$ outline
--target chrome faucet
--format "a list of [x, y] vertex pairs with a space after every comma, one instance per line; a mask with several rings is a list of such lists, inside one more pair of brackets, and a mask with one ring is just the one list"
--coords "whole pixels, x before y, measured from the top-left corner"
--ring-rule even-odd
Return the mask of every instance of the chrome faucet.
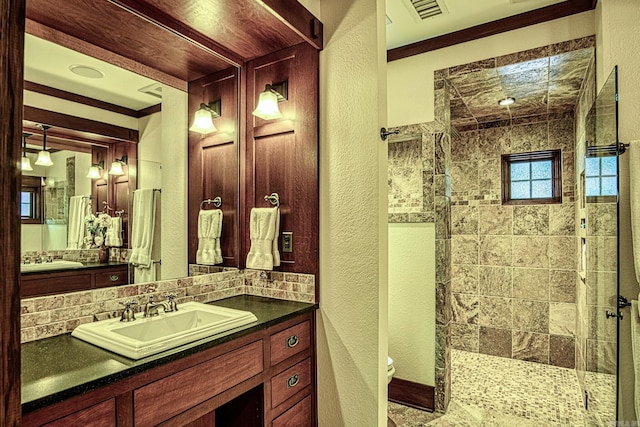
[[164, 296], [167, 297], [167, 301], [153, 302], [153, 295], [149, 296], [149, 301], [145, 304], [144, 311], [144, 317], [152, 317], [158, 315], [158, 307], [162, 307], [164, 312], [167, 313], [177, 311], [179, 310], [175, 301], [176, 294], [169, 294]]

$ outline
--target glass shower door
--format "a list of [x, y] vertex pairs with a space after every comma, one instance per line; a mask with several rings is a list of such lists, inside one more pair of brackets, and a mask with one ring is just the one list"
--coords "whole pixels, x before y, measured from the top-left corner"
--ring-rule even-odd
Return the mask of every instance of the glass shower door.
[[620, 323], [629, 313], [626, 301], [620, 294], [618, 269], [619, 263], [619, 202], [620, 198], [619, 173], [620, 157], [625, 148], [618, 143], [617, 124], [617, 69], [614, 69], [598, 95], [586, 121], [586, 148], [583, 173], [581, 174], [580, 225], [579, 235], [581, 258], [579, 274], [582, 283], [578, 283], [578, 326], [577, 330], [578, 348], [578, 373], [583, 388], [588, 425], [609, 425], [618, 419], [618, 407], [619, 333]]

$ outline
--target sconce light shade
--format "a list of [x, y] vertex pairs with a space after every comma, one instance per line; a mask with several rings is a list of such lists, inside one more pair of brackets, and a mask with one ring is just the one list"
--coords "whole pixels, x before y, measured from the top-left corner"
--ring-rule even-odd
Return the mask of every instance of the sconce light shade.
[[32, 171], [33, 169], [31, 165], [30, 160], [26, 155], [26, 153], [24, 153], [22, 158], [21, 161], [21, 170], [24, 171]]
[[115, 159], [112, 163], [109, 171], [108, 174], [111, 175], [119, 176], [124, 175], [124, 171], [122, 167], [122, 166], [126, 164], [127, 160], [127, 159], [126, 155], [125, 157], [124, 155], [122, 159]]
[[199, 109], [195, 112], [193, 125], [188, 130], [203, 134], [208, 134], [217, 131], [212, 119], [221, 117], [221, 100], [219, 99], [208, 104], [201, 103]]
[[48, 167], [53, 165], [49, 152], [43, 150], [38, 153], [38, 156], [35, 163], [37, 165], [44, 166]]
[[288, 97], [288, 81], [275, 84], [267, 84], [264, 91], [260, 93], [258, 104], [252, 114], [257, 117], [267, 120], [278, 119], [283, 117], [283, 116], [278, 107], [278, 102], [286, 100]]

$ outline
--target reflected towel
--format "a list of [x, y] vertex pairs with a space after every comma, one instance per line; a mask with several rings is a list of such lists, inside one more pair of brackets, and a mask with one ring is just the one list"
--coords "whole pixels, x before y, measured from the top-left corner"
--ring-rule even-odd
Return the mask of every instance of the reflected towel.
[[[637, 283], [640, 283], [640, 194], [635, 190], [630, 192], [631, 225], [633, 249], [635, 271]], [[629, 156], [630, 186], [632, 189], [637, 188], [640, 184], [640, 141], [635, 141], [630, 143]]]
[[634, 399], [636, 414], [640, 414], [640, 334], [640, 318], [638, 314], [638, 301], [632, 299], [631, 316], [631, 331], [632, 353], [635, 379], [634, 382]]
[[86, 228], [84, 221], [86, 204], [91, 199], [86, 199], [85, 196], [71, 196], [69, 203], [69, 217], [67, 243], [67, 249], [82, 249], [84, 244], [84, 240]]
[[142, 267], [134, 266], [134, 283], [137, 284], [143, 283], [152, 282], [156, 281], [156, 268], [157, 268], [155, 263], [151, 263], [150, 267]]
[[151, 254], [155, 229], [156, 208], [155, 193], [152, 189], [139, 189], [134, 192], [132, 232], [132, 247], [129, 262], [137, 267], [150, 268], [152, 264], [151, 261]]
[[254, 269], [273, 270], [273, 267], [280, 265], [280, 257], [277, 248], [277, 241], [279, 233], [279, 210], [276, 206], [272, 208], [254, 208], [251, 210], [250, 223], [250, 231], [251, 247], [247, 256], [246, 267]]
[[223, 215], [221, 210], [217, 209], [211, 210], [200, 210], [198, 217], [198, 249], [196, 255], [196, 264], [210, 265], [219, 264], [223, 262], [220, 245], [220, 238], [222, 226], [222, 221]]
[[107, 230], [105, 242], [105, 245], [111, 247], [120, 247], [123, 245], [122, 236], [122, 217], [112, 217], [110, 226]]

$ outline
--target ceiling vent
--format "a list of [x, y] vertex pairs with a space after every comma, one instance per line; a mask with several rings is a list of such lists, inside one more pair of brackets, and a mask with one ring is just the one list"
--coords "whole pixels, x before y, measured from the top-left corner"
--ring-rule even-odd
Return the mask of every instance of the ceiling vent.
[[140, 92], [153, 96], [157, 98], [162, 99], [162, 84], [158, 83], [154, 83], [152, 84], [138, 89]]
[[409, 9], [413, 11], [415, 17], [419, 20], [423, 20], [431, 18], [442, 15], [447, 13], [447, 11], [443, 0], [405, 0], [405, 2], [409, 8]]

